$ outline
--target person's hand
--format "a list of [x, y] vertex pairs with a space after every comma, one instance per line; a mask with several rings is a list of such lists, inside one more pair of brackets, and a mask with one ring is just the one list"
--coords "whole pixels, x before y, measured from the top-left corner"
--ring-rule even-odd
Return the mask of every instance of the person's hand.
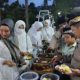
[[63, 64], [61, 65], [54, 66], [56, 67], [54, 68], [63, 74], [70, 75], [72, 75], [71, 67], [70, 69], [67, 65]]
[[13, 61], [7, 60], [6, 59], [3, 63], [3, 65], [8, 65], [10, 67], [16, 66], [16, 65]]
[[56, 55], [52, 58], [51, 62], [59, 61], [63, 59], [63, 56], [61, 55]]
[[71, 68], [73, 75], [74, 76], [80, 76], [80, 70], [79, 69], [75, 69]]
[[57, 55], [53, 57], [51, 61], [51, 63], [53, 63], [57, 61], [58, 61], [58, 56]]
[[55, 69], [62, 73], [63, 74], [65, 74], [65, 72], [63, 68], [61, 67], [59, 66], [61, 65], [57, 65], [56, 67], [55, 65]]

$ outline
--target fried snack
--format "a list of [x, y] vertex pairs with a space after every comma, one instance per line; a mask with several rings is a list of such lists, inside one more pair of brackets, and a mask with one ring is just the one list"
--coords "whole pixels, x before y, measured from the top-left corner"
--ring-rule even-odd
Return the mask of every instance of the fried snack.
[[33, 58], [32, 54], [28, 54], [24, 56], [24, 59], [27, 60], [31, 60]]

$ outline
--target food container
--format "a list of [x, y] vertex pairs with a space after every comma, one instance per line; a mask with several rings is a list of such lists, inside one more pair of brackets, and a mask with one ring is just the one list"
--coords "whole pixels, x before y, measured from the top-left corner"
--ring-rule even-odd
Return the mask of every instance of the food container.
[[21, 74], [20, 79], [21, 80], [38, 80], [39, 78], [39, 77], [38, 73], [30, 71], [29, 72], [25, 72]]
[[40, 79], [41, 80], [59, 80], [60, 78], [57, 74], [51, 73], [45, 73], [47, 74], [43, 74]]

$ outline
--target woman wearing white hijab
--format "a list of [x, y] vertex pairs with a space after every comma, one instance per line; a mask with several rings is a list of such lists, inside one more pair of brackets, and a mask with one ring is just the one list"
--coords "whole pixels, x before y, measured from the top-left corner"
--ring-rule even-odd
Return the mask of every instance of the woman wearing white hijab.
[[[19, 48], [23, 56], [23, 57], [25, 60], [27, 68], [29, 68], [32, 63], [32, 60], [28, 60], [28, 58], [26, 58], [28, 53], [31, 54], [32, 54], [33, 49], [31, 40], [29, 36], [25, 31], [25, 29], [26, 25], [24, 21], [20, 20], [19, 20], [15, 23], [14, 32], [14, 39], [15, 43]], [[26, 59], [27, 59], [27, 60], [26, 61]]]
[[33, 49], [31, 40], [28, 34], [26, 34], [25, 30], [26, 26], [24, 21], [20, 20], [19, 20], [15, 23], [14, 34], [15, 38], [14, 36], [15, 40], [16, 45], [19, 47], [19, 48], [21, 52], [27, 52], [32, 53]]
[[30, 36], [34, 49], [35, 50], [37, 51], [38, 50], [42, 47], [42, 36], [41, 29], [43, 28], [43, 24], [41, 22], [37, 21], [35, 21], [33, 25], [32, 23], [32, 26], [29, 31], [28, 33]]
[[51, 23], [49, 19], [46, 19], [44, 22], [44, 26], [42, 30], [43, 37], [42, 35], [43, 39], [43, 40], [47, 41], [49, 44], [51, 40], [54, 33], [54, 29], [51, 27]]

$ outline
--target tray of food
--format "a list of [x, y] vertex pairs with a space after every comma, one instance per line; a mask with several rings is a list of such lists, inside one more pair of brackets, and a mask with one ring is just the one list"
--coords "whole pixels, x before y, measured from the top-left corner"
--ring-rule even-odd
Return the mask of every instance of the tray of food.
[[52, 58], [47, 58], [39, 57], [33, 62], [36, 63], [46, 64], [50, 63]]
[[32, 70], [40, 74], [43, 74], [49, 72], [53, 72], [53, 69], [51, 65], [46, 63], [45, 64], [45, 60], [43, 63], [34, 63], [32, 66], [31, 70]]

